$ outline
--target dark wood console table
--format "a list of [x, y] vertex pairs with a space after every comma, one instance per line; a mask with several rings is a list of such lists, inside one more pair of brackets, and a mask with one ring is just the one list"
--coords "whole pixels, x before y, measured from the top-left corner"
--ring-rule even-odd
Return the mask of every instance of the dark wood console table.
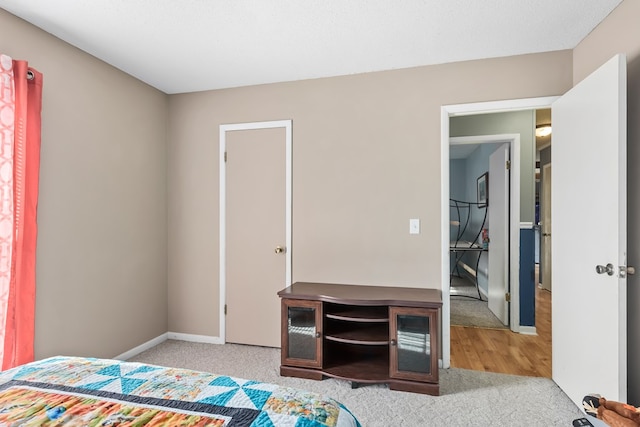
[[439, 395], [438, 366], [439, 323], [438, 314], [442, 305], [441, 292], [436, 289], [427, 289], [297, 282], [278, 293], [281, 298], [282, 315], [281, 352], [280, 375], [322, 380], [325, 376], [339, 378], [351, 381], [353, 386], [370, 383], [387, 383], [391, 389]]

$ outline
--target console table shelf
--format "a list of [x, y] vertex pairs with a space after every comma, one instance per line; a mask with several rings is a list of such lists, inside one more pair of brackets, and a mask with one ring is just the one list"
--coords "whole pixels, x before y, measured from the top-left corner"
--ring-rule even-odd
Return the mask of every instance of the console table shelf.
[[375, 324], [372, 325], [366, 328], [355, 328], [351, 325], [345, 325], [335, 332], [327, 330], [326, 335], [326, 339], [340, 342], [364, 345], [389, 345], [389, 333], [388, 326], [381, 327]]
[[343, 362], [334, 366], [329, 366], [323, 370], [326, 376], [343, 379], [359, 383], [383, 383], [389, 381], [388, 368], [388, 360], [375, 359], [373, 360], [359, 360], [347, 362]]
[[375, 322], [388, 323], [388, 307], [367, 307], [368, 311], [356, 310], [349, 306], [343, 306], [339, 309], [334, 309], [325, 313], [326, 318], [356, 322], [370, 322], [377, 323]]
[[282, 300], [282, 322], [281, 375], [315, 379], [321, 379], [326, 376], [352, 381], [354, 387], [361, 383], [388, 383], [392, 389], [439, 395], [438, 370], [438, 316], [442, 303], [440, 291], [433, 289], [329, 284], [297, 282], [278, 293]]

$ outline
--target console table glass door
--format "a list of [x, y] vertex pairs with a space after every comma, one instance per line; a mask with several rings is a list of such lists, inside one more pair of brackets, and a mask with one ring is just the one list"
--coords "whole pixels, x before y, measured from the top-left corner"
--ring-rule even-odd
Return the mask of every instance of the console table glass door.
[[314, 367], [322, 367], [322, 304], [316, 301], [294, 300], [282, 300], [282, 318], [286, 323], [283, 327], [282, 363], [293, 366]]
[[437, 349], [435, 325], [437, 325], [436, 320], [437, 310], [407, 307], [390, 307], [390, 333], [391, 337], [390, 346], [390, 378], [424, 381], [438, 381], [437, 354], [432, 354], [432, 350]]

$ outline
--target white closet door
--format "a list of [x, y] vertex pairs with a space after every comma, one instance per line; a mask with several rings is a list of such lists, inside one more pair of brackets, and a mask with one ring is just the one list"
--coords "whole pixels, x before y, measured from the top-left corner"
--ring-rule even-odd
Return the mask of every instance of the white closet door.
[[505, 296], [509, 291], [509, 171], [506, 166], [510, 157], [509, 144], [505, 143], [490, 155], [489, 182], [489, 203], [488, 207], [489, 225], [489, 235], [490, 239], [488, 257], [488, 307], [503, 324], [508, 325], [509, 313], [509, 305]]

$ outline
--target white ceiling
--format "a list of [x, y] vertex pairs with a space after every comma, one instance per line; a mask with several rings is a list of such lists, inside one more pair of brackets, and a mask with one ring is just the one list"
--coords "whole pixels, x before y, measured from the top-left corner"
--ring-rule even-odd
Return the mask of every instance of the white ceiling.
[[48, 32], [169, 94], [360, 73], [466, 60], [559, 50], [573, 48], [619, 4], [622, 0], [0, 0], [0, 7], [32, 23]]

